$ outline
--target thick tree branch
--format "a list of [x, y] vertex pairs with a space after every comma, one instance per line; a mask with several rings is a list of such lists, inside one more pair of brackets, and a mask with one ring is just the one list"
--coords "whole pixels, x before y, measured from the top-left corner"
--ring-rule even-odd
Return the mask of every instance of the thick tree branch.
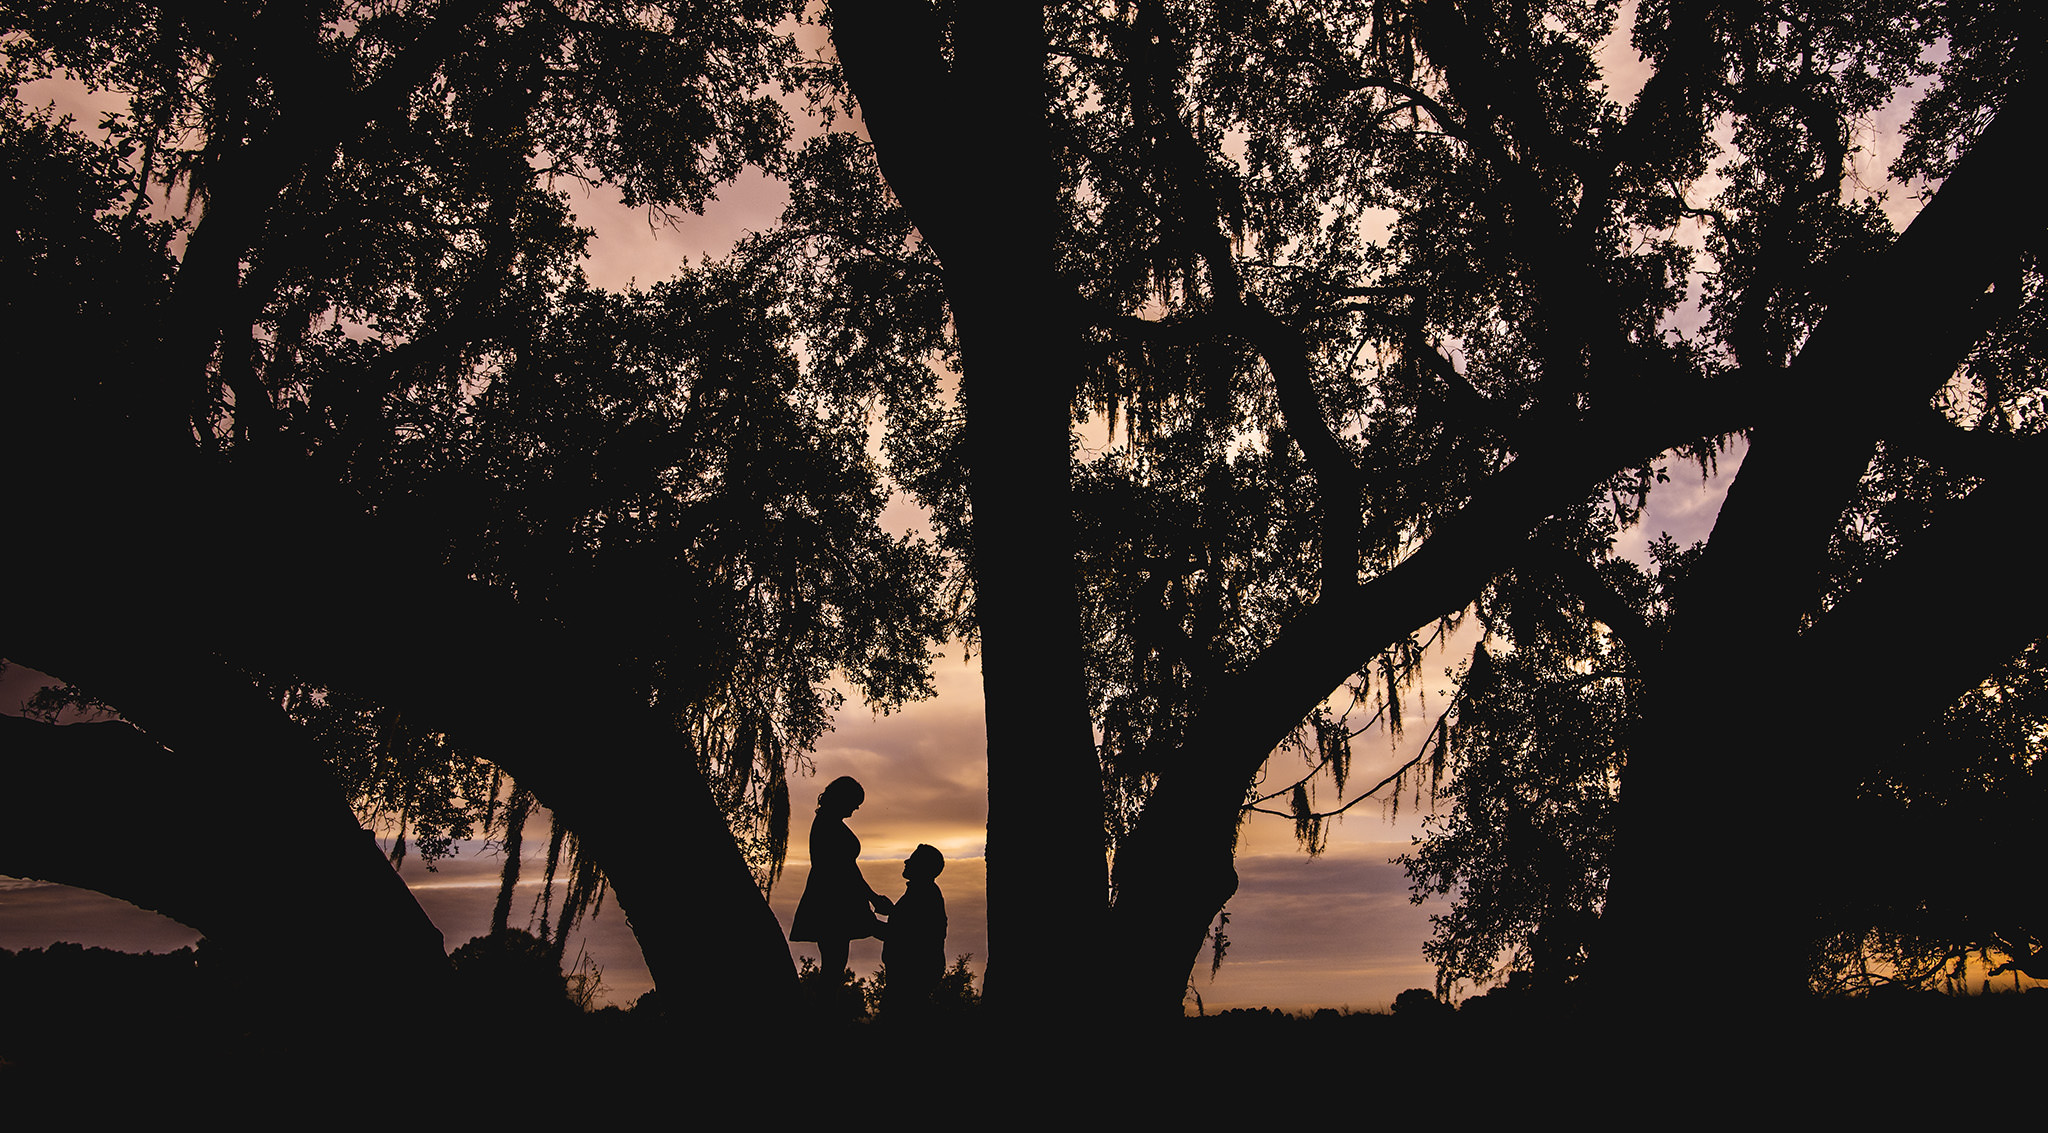
[[1528, 545], [1526, 561], [1530, 568], [1552, 574], [1583, 603], [1589, 615], [1610, 628], [1640, 666], [1651, 667], [1661, 647], [1659, 636], [1642, 614], [1587, 561], [1565, 549], [1540, 540], [1532, 540]]
[[[54, 656], [26, 654], [54, 675], [84, 680], [160, 730], [147, 737], [123, 722], [56, 726], [0, 716], [0, 749], [5, 751], [7, 813], [0, 820], [0, 871], [93, 889], [178, 919], [234, 953], [247, 978], [260, 985], [287, 978], [325, 1018], [357, 1016], [372, 1002], [404, 1016], [431, 1008], [447, 969], [442, 938], [324, 775], [309, 736], [209, 663], [188, 657], [136, 666], [104, 663], [106, 654], [74, 661], [61, 650]], [[237, 854], [226, 864], [194, 837], [211, 826], [232, 840], [235, 824], [252, 822], [264, 830], [289, 829], [294, 852]], [[177, 737], [169, 752], [157, 736]]]
[[[870, 132], [881, 171], [937, 256], [960, 347], [973, 546], [971, 559], [986, 697], [990, 793], [988, 869], [990, 893], [1058, 891], [1069, 895], [1074, 930], [1097, 937], [1108, 886], [1098, 768], [1082, 674], [1069, 441], [1079, 374], [1070, 284], [1056, 274], [1059, 194], [1046, 107], [1046, 36], [1042, 6], [1013, 4], [953, 5], [950, 41], [941, 37], [940, 10], [925, 0], [842, 3], [828, 17], [844, 72]], [[1026, 969], [1022, 944], [1040, 928], [1028, 899], [990, 904], [991, 1003], [1035, 985], [1098, 1007], [1107, 967], [1094, 956], [1035, 954]]]
[[2048, 460], [2048, 435], [2011, 433], [1961, 427], [1930, 407], [1924, 413], [1915, 415], [1887, 433], [1886, 442], [1904, 453], [1923, 458], [1948, 471], [1978, 477], [2021, 475]]
[[[1687, 615], [1698, 634], [1758, 637], [1786, 631], [1810, 610], [1836, 523], [1849, 505], [1881, 435], [1916, 420], [2004, 301], [1984, 288], [2009, 274], [2012, 261], [2026, 245], [2043, 240], [2042, 220], [2030, 194], [2031, 126], [2042, 97], [2038, 86], [2002, 113], [1895, 243], [1834, 303], [1790, 367], [1780, 394], [1752, 433], [1750, 450], [1728, 494], [1694, 584], [1727, 600], [1721, 608], [1694, 607]], [[2013, 230], [2015, 217], [2034, 227], [2031, 233]]]
[[1241, 277], [1224, 223], [1232, 213], [1220, 176], [1191, 130], [1174, 86], [1177, 76], [1165, 68], [1174, 33], [1158, 4], [1151, 3], [1133, 32], [1137, 36], [1153, 35], [1157, 48], [1136, 54], [1153, 65], [1153, 73], [1133, 77], [1133, 87], [1149, 86], [1163, 134], [1164, 158], [1199, 208], [1171, 218], [1171, 222], [1200, 253], [1209, 270], [1215, 303], [1235, 333], [1253, 346], [1266, 362], [1289, 432], [1317, 477], [1321, 527], [1321, 583], [1324, 593], [1347, 591], [1357, 585], [1362, 477], [1354, 457], [1331, 429], [1314, 387], [1314, 369], [1308, 344], [1301, 330], [1275, 315]]
[[837, 55], [888, 183], [944, 264], [951, 264], [974, 221], [967, 201], [958, 198], [959, 155], [952, 147], [967, 147], [977, 130], [961, 104], [963, 94], [943, 58], [942, 26], [929, 0], [839, 0], [827, 7], [827, 20]]
[[[2048, 587], [2040, 586], [2038, 566], [2030, 556], [2012, 553], [2011, 520], [2030, 511], [2048, 490], [2048, 467], [2037, 462], [1983, 484], [1920, 533], [1802, 635], [1789, 668], [1805, 675], [1810, 700], [1825, 706], [1837, 732], [1834, 742], [1806, 754], [1841, 771], [1856, 768], [1871, 745], [1897, 741], [1898, 720], [1929, 721], [2003, 663], [2048, 635]], [[1910, 679], [1899, 680], [1890, 659], [1911, 658]], [[1996, 613], [1986, 616], [1986, 596], [1996, 596]]]

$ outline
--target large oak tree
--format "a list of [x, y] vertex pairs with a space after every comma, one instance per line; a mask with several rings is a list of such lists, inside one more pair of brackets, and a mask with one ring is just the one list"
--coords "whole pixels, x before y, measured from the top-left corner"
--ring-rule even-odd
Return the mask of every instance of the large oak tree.
[[[587, 241], [556, 182], [603, 181], [653, 209], [687, 215], [747, 164], [779, 165], [788, 121], [772, 90], [790, 55], [776, 5], [478, 3], [134, 5], [10, 5], [4, 56], [14, 82], [61, 74], [128, 104], [99, 124], [73, 123], [13, 101], [7, 108], [7, 210], [18, 228], [4, 263], [7, 323], [48, 361], [12, 382], [3, 444], [17, 472], [54, 486], [53, 506], [7, 557], [4, 656], [65, 680], [140, 728], [184, 788], [161, 804], [204, 808], [225, 823], [314, 841], [363, 897], [332, 896], [333, 918], [391, 896], [391, 873], [349, 819], [323, 743], [380, 729], [309, 728], [286, 709], [345, 704], [507, 770], [565, 821], [604, 870], [658, 981], [694, 983], [712, 1013], [754, 1011], [795, 987], [782, 936], [736, 838], [766, 840], [752, 865], [778, 865], [788, 812], [785, 772], [827, 724], [835, 669], [881, 705], [921, 693], [932, 632], [930, 556], [875, 527], [885, 496], [867, 452], [861, 390], [805, 371], [767, 266], [743, 260], [701, 265], [644, 290], [608, 294], [585, 285], [575, 264]], [[171, 844], [129, 860], [44, 846], [0, 867], [93, 884], [244, 943], [257, 922], [207, 879], [168, 894], [152, 863], [198, 849]], [[356, 948], [438, 963], [415, 907], [316, 938], [332, 971]], [[76, 749], [115, 776], [145, 748], [23, 728], [6, 758], [29, 765]], [[9, 799], [87, 829], [91, 801], [24, 767]]]
[[[1460, 612], [1503, 575], [1536, 572], [1569, 589], [1607, 556], [1671, 454], [1711, 462], [1726, 437], [1749, 433], [1751, 449], [1702, 567], [1699, 594], [1663, 646], [1658, 698], [1629, 768], [1613, 958], [1631, 975], [1710, 963], [1784, 991], [1804, 978], [1789, 886], [1758, 907], [1763, 926], [1700, 930], [1695, 911], [1752, 895], [1762, 839], [1711, 865], [1712, 795], [1691, 790], [1731, 733], [1702, 723], [1745, 665], [1789, 649], [1824, 679], [1829, 735], [1815, 712], [1769, 765], [1815, 796], [1841, 761], [1817, 752], [1867, 735], [1883, 659], [1938, 652], [1915, 711], [1933, 714], [2043, 628], [2014, 558], [1992, 550], [1998, 519], [2027, 489], [2018, 465], [1973, 468], [1853, 579], [1832, 579], [1823, 564], [1884, 436], [1912, 428], [1967, 462], [1992, 461], [2003, 445], [1934, 406], [1993, 322], [2027, 293], [2039, 230], [2024, 201], [2021, 87], [2030, 27], [1974, 7], [1638, 5], [1629, 35], [1649, 74], [1631, 98], [1613, 98], [1597, 59], [1618, 15], [1615, 4], [1176, 3], [980, 6], [898, 1], [830, 5], [832, 40], [883, 178], [922, 239], [916, 266], [941, 278], [958, 336], [961, 396], [952, 461], [961, 478], [928, 496], [968, 557], [990, 709], [992, 977], [1171, 1013], [1208, 924], [1237, 885], [1231, 855], [1247, 796], [1275, 749], [1298, 737], [1341, 772], [1346, 745], [1326, 700], [1347, 683], [1404, 681], [1416, 631]], [[2009, 71], [1948, 84], [1924, 134], [1948, 176], [1909, 232], [1897, 237], [1849, 179], [1855, 126], [1926, 70], [1922, 54], [1976, 37]], [[1074, 924], [1089, 944], [1051, 957], [1034, 948], [1034, 894], [1103, 894]], [[1961, 634], [1925, 596], [1939, 580], [1976, 576], [2013, 605]], [[1823, 869], [1823, 820], [1794, 842], [1795, 869]], [[1093, 419], [1113, 440], [1088, 452], [1067, 422]], [[1612, 604], [1591, 587], [1575, 607], [1592, 619]], [[1681, 224], [1705, 218], [1705, 246], [1682, 240]], [[1101, 791], [1106, 814], [1070, 806]]]

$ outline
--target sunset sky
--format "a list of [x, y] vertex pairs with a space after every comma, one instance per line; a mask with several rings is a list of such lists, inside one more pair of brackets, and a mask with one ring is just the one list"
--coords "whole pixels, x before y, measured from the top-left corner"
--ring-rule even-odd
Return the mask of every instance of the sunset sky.
[[[1230, 951], [1213, 981], [1206, 960], [1196, 969], [1195, 986], [1208, 1010], [1239, 1006], [1385, 1008], [1402, 989], [1432, 986], [1435, 975], [1420, 953], [1435, 906], [1410, 904], [1404, 873], [1388, 859], [1407, 850], [1429, 808], [1403, 797], [1397, 821], [1371, 801], [1332, 828], [1327, 852], [1312, 860], [1298, 850], [1289, 820], [1254, 815], [1239, 846], [1239, 894], [1228, 904]], [[786, 931], [807, 873], [805, 835], [815, 794], [833, 777], [852, 774], [866, 787], [867, 803], [848, 823], [863, 842], [862, 868], [872, 888], [892, 896], [901, 892], [900, 863], [920, 841], [938, 846], [949, 863], [939, 880], [950, 914], [949, 954], [972, 953], [978, 970], [987, 953], [982, 857], [987, 809], [980, 675], [955, 644], [936, 667], [937, 697], [878, 718], [852, 700], [813, 756], [817, 776], [794, 781], [790, 860], [771, 902]], [[779, 185], [754, 174], [729, 189], [707, 216], [686, 218], [679, 229], [651, 226], [645, 214], [599, 192], [572, 191], [574, 210], [599, 235], [587, 273], [598, 286], [657, 283], [684, 261], [726, 249], [741, 232], [772, 225], [786, 197]], [[167, 950], [194, 942], [196, 932], [110, 899], [41, 883], [0, 879], [0, 948], [19, 949], [65, 941], [131, 950]], [[486, 930], [500, 866], [495, 850], [468, 843], [432, 872], [410, 859], [403, 873], [451, 948]], [[1725, 457], [1719, 479], [1703, 484], [1695, 468], [1673, 464], [1672, 481], [1656, 490], [1645, 524], [1623, 536], [1621, 551], [1640, 560], [1647, 542], [1668, 530], [1682, 545], [1707, 538], [1725, 481], [1739, 462], [1739, 449]], [[1414, 755], [1450, 688], [1441, 671], [1462, 664], [1472, 645], [1469, 634], [1429, 659], [1426, 706], [1411, 703], [1408, 734], [1396, 749], [1377, 731], [1356, 741], [1353, 784], [1370, 785]], [[652, 985], [621, 913], [609, 903], [568, 945], [571, 957], [583, 950], [603, 969], [607, 1001], [625, 1005]], [[1900, 107], [1871, 126], [1863, 168], [1867, 187], [1881, 186]], [[1064, 911], [1059, 894], [1037, 894], [1043, 942], [1008, 947], [1061, 947]], [[1610, 84], [1623, 98], [1642, 78], [1624, 38], [1606, 57]], [[0, 677], [0, 712], [15, 713], [37, 684], [34, 674], [12, 667]], [[87, 122], [97, 106], [59, 84], [40, 84], [23, 95], [30, 104], [52, 98]], [[234, 862], [202, 850], [208, 825], [232, 816], [193, 816], [192, 869], [233, 870]], [[851, 967], [865, 975], [879, 965], [880, 943], [854, 942]], [[523, 893], [533, 893], [546, 826], [538, 825], [526, 843], [536, 860]], [[899, 503], [886, 522], [896, 532], [919, 525], [915, 509]], [[1271, 773], [1276, 785], [1292, 781], [1299, 765], [1282, 756]], [[1888, 207], [1902, 225], [1912, 202], [1896, 188]], [[1004, 963], [1029, 965], [1029, 951], [1006, 954]], [[814, 945], [797, 945], [791, 955], [816, 957]], [[1098, 895], [1073, 894], [1077, 905]], [[288, 837], [276, 852], [292, 853]]]

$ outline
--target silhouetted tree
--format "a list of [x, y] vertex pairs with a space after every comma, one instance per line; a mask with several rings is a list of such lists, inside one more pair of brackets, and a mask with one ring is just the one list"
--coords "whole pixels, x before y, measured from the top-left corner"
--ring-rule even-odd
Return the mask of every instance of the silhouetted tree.
[[[1611, 97], [1595, 51], [1615, 27], [1611, 3], [1294, 5], [1145, 2], [1022, 8], [901, 1], [830, 6], [841, 76], [875, 149], [844, 142], [820, 200], [891, 221], [878, 245], [844, 249], [853, 271], [897, 267], [896, 295], [943, 284], [961, 373], [959, 412], [900, 451], [968, 569], [989, 705], [992, 989], [1011, 979], [1171, 1011], [1211, 920], [1236, 885], [1230, 857], [1248, 788], [1291, 736], [1341, 772], [1344, 749], [1325, 699], [1347, 682], [1394, 691], [1413, 673], [1417, 629], [1457, 615], [1507, 570], [1582, 574], [1606, 558], [1672, 454], [1710, 463], [1728, 436], [1749, 433], [1750, 451], [1700, 569], [1702, 597], [1673, 629], [1629, 769], [1618, 878], [1632, 965], [1739, 955], [1737, 979], [1805, 971], [1773, 948], [1805, 949], [1789, 886], [1759, 910], [1769, 947], [1698, 929], [1698, 905], [1748, 899], [1762, 861], [1705, 864], [1718, 806], [1692, 782], [1733, 732], [1699, 725], [1718, 682], [1796, 642], [1807, 671], [1828, 674], [1813, 729], [1872, 719], [1875, 659], [1942, 653], [1920, 710], [1930, 714], [2038, 634], [2044, 621], [2015, 562], [1987, 541], [2030, 473], [1966, 417], [1932, 411], [1966, 355], [2032, 285], [2037, 229], [2020, 165], [2033, 103], [2017, 108], [2038, 18], [1980, 7], [1638, 4], [1631, 37], [1650, 74], [1625, 103]], [[1903, 237], [1849, 180], [1854, 125], [1929, 69], [1922, 59], [1943, 38], [2005, 68], [1953, 63], [1913, 136], [1946, 182]], [[1887, 433], [1953, 446], [1972, 468], [1855, 578], [1826, 579], [1826, 552]], [[1007, 892], [1103, 893], [1075, 930], [1106, 945], [1009, 968], [1009, 950], [1036, 936], [1032, 906]], [[1938, 651], [1927, 592], [1990, 567], [1987, 593], [2026, 602]], [[1841, 782], [1808, 732], [1771, 766]], [[849, 194], [872, 159], [891, 196]], [[1076, 418], [1111, 436], [1102, 450], [1076, 448]], [[1816, 830], [1792, 856], [1816, 869], [1825, 836]], [[1108, 783], [1108, 817], [1075, 803]], [[1682, 240], [1681, 221], [1706, 220], [1704, 247]], [[1006, 873], [1028, 838], [1032, 877]]]
[[[2042, 108], [2028, 60], [2043, 41], [2038, 13], [1956, 4], [1928, 12], [1876, 10], [1843, 24], [1821, 19], [1753, 28], [1732, 41], [1747, 53], [1716, 56], [1743, 127], [1713, 222], [1722, 277], [1709, 297], [1709, 340], [1746, 371], [1777, 376], [1777, 395], [1757, 400], [1746, 456], [1647, 672], [1643, 724], [1632, 746], [1609, 916], [1616, 964], [1638, 983], [1677, 968], [1784, 997], [1807, 989], [1814, 886], [1856, 870], [1875, 847], [1853, 828], [1850, 800], [1881, 752], [1922, 728], [2043, 632], [2040, 592], [1998, 531], [2034, 489], [2038, 466], [2011, 459], [2025, 446], [2039, 368], [2017, 344], [2039, 320], [2041, 221], [2025, 192], [2028, 125]], [[1954, 49], [1917, 109], [1897, 175], [1943, 179], [1908, 229], [1893, 240], [1844, 201], [1853, 116], [1881, 104], [1923, 48], [1941, 36]], [[1702, 770], [1754, 745], [1781, 805], [1729, 808], [1698, 781]], [[1716, 690], [1762, 663], [1797, 675], [1800, 697], [1750, 722]], [[1773, 116], [1749, 112], [1739, 95], [1788, 87], [1804, 93]], [[1982, 617], [1963, 617], [1939, 595], [1966, 580]], [[1701, 909], [1741, 909], [1741, 916], [1702, 915]], [[1756, 723], [1769, 723], [1766, 741], [1750, 740]], [[1962, 49], [1986, 38], [1999, 50]]]
[[2043, 737], [2048, 734], [2048, 698], [2044, 698], [2043, 647], [2038, 643], [1965, 694], [1925, 730], [1870, 751], [1842, 825], [1855, 846], [1855, 858], [1814, 905], [1817, 946], [1809, 964], [1815, 983], [1824, 988], [1871, 986], [1894, 980], [1911, 984], [1964, 976], [1966, 960], [1981, 956], [1988, 977], [2016, 971], [2038, 980], [2048, 974], [2048, 909], [2031, 874], [2043, 847], [2038, 815], [2048, 787], [2042, 760]]
[[[56, 65], [137, 97], [102, 145], [17, 110], [10, 133], [65, 190], [47, 199], [10, 182], [32, 224], [9, 268], [9, 317], [101, 350], [28, 389], [5, 437], [72, 502], [5, 571], [12, 592], [60, 596], [17, 619], [20, 659], [85, 686], [181, 753], [200, 750], [205, 692], [256, 676], [278, 697], [338, 692], [508, 768], [605, 862], [659, 978], [686, 963], [729, 963], [733, 1000], [788, 981], [786, 958], [724, 812], [760, 807], [773, 845], [777, 771], [819, 720], [814, 679], [836, 662], [882, 702], [919, 688], [929, 559], [869, 530], [881, 497], [863, 449], [862, 395], [880, 393], [896, 474], [932, 509], [983, 664], [989, 731], [991, 933], [996, 993], [1169, 1013], [1235, 876], [1231, 855], [1248, 796], [1275, 750], [1299, 744], [1342, 785], [1348, 746], [1332, 695], [1397, 697], [1420, 661], [1415, 636], [1512, 578], [1544, 582], [1621, 636], [1644, 673], [1645, 703], [1626, 769], [1608, 918], [1635, 976], [1674, 963], [1785, 991], [1803, 984], [1809, 917], [1794, 886], [1754, 889], [1769, 854], [1824, 875], [1854, 843], [1836, 836], [1887, 707], [1924, 721], [2048, 629], [2041, 594], [1997, 534], [2033, 487], [2041, 229], [2025, 176], [2040, 16], [2005, 5], [1637, 5], [1630, 35], [1649, 77], [1617, 101], [1597, 63], [1618, 14], [1609, 2], [1268, 5], [1200, 0], [1028, 6], [877, 0], [825, 8], [836, 56], [808, 70], [821, 104], [861, 115], [797, 153], [786, 227], [650, 291], [608, 296], [573, 278], [580, 237], [536, 166], [615, 181], [635, 200], [691, 206], [747, 160], [780, 167], [786, 127], [761, 85], [789, 73], [779, 5], [272, 5], [157, 21], [107, 3], [21, 7], [5, 51], [18, 76]], [[1598, 570], [1672, 457], [1710, 462], [1736, 433], [1750, 446], [1680, 614], [1645, 648]], [[1776, 845], [1751, 828], [1728, 860], [1702, 855], [1724, 816], [1696, 779], [1748, 725], [1718, 689], [1759, 656], [1798, 665], [1820, 710], [1780, 720], [1768, 766], [1820, 818]], [[1854, 126], [1931, 69], [1946, 48], [1900, 170], [1940, 188], [1900, 236], [1849, 178]], [[198, 209], [180, 248], [144, 199], [168, 185]], [[2001, 617], [1959, 618], [1925, 599], [1962, 577]], [[1044, 893], [1060, 894], [1069, 948], [1034, 951]], [[730, 930], [728, 953], [692, 951], [707, 918]], [[939, 396], [932, 360], [959, 368], [958, 404]], [[1741, 899], [1753, 923], [1693, 915]], [[1891, 669], [1919, 658], [1905, 697]], [[654, 591], [680, 614], [645, 616]]]
[[[1663, 640], [1704, 543], [1682, 551], [1667, 536], [1650, 547], [1656, 574], [1644, 575], [1624, 560], [1605, 564], [1606, 620], [1626, 627], [1627, 647], [1550, 572], [1516, 573], [1497, 581], [1477, 609], [1490, 634], [1462, 676], [1431, 777], [1433, 801], [1444, 808], [1414, 852], [1403, 857], [1418, 901], [1431, 894], [1452, 898], [1423, 951], [1438, 967], [1440, 984], [1524, 975], [1532, 988], [1546, 991], [1595, 969], [1606, 901], [1620, 821], [1620, 787]], [[1808, 899], [1804, 933], [1809, 981], [1817, 990], [1921, 982], [1952, 974], [1965, 957], [1989, 954], [1995, 973], [2039, 967], [2041, 909], [2021, 875], [2033, 857], [2031, 824], [2021, 817], [2040, 791], [2037, 769], [2043, 720], [2038, 645], [1998, 670], [1921, 729], [1876, 741], [1854, 764], [1852, 794], [1818, 816], [1855, 840], [1857, 854]], [[1863, 554], [1860, 544], [1843, 543], [1837, 553]]]
[[777, 4], [310, 3], [153, 8], [94, 1], [7, 6], [3, 54], [11, 84], [55, 73], [125, 98], [127, 107], [90, 128], [8, 101], [6, 207], [21, 232], [4, 253], [6, 321], [64, 358], [13, 389], [0, 446], [63, 498], [0, 569], [14, 599], [5, 656], [61, 678], [115, 709], [218, 789], [209, 806], [248, 821], [316, 830], [278, 778], [336, 792], [323, 760], [366, 797], [445, 837], [455, 824], [448, 773], [487, 758], [552, 808], [606, 873], [658, 979], [717, 966], [732, 978], [701, 981], [708, 1010], [746, 1010], [795, 988], [780, 932], [760, 892], [786, 844], [786, 772], [827, 724], [834, 671], [884, 706], [924, 692], [932, 564], [923, 549], [874, 528], [885, 494], [865, 450], [864, 387], [810, 373], [795, 356], [771, 266], [744, 259], [686, 269], [671, 281], [615, 295], [588, 287], [576, 266], [586, 241], [557, 182], [605, 182], [654, 211], [691, 211], [747, 164], [777, 166], [789, 126], [769, 89], [793, 56]]
[[1391, 1013], [1422, 1020], [1435, 1018], [1448, 1014], [1451, 1008], [1430, 990], [1423, 988], [1409, 988], [1398, 994], [1391, 1004]]

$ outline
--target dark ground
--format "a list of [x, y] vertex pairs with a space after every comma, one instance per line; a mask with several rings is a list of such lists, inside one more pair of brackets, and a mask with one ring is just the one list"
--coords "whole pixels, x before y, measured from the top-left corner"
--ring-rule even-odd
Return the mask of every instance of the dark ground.
[[1972, 1111], [2033, 1124], [2048, 1041], [2048, 991], [1957, 997], [1916, 992], [1818, 1001], [1765, 1016], [1738, 994], [1698, 994], [1602, 1013], [1555, 1002], [1487, 996], [1455, 1012], [1418, 999], [1392, 1014], [1232, 1012], [1137, 1028], [1050, 1009], [1000, 1026], [969, 1012], [913, 1026], [826, 1019], [821, 1011], [750, 1034], [707, 1033], [682, 1010], [580, 1013], [530, 1005], [496, 1012], [472, 1006], [454, 1022], [363, 1016], [312, 1028], [298, 1010], [302, 988], [244, 988], [207, 970], [192, 951], [140, 956], [65, 945], [0, 954], [0, 1096], [13, 1113], [233, 1113], [264, 1121], [341, 1106], [335, 1116], [394, 1117], [401, 1111], [535, 1105], [591, 1115], [653, 1105], [668, 1114], [851, 1115], [891, 1110], [1071, 1117], [1092, 1128], [1138, 1121], [1208, 1122], [1230, 1112], [1285, 1121], [1410, 1116], [1465, 1127], [1570, 1115], [1598, 1126], [1714, 1122], [1950, 1121]]

